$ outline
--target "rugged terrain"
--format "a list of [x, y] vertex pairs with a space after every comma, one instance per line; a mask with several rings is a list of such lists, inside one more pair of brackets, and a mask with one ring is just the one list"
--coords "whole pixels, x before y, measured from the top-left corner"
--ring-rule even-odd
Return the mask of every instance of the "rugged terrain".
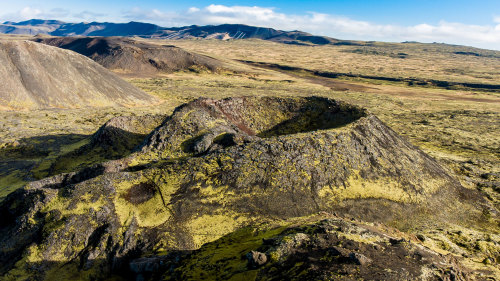
[[[416, 280], [469, 280], [475, 277], [468, 269], [460, 265], [460, 258], [445, 256], [424, 246], [418, 238], [405, 235], [389, 228], [333, 216], [323, 215], [323, 220], [318, 221], [320, 216], [300, 220], [290, 225], [268, 229], [244, 228], [204, 246], [190, 255], [180, 259], [179, 263], [174, 263], [160, 257], [147, 257], [135, 260], [131, 264], [131, 271], [139, 276], [156, 278], [162, 275], [167, 280], [229, 280], [241, 278], [245, 280]], [[149, 269], [156, 268], [156, 272]]]
[[73, 52], [37, 43], [25, 41], [0, 41], [0, 74], [3, 78], [0, 87], [0, 110], [15, 109], [71, 108], [115, 106], [117, 105], [126, 106], [152, 105], [159, 102], [156, 98], [145, 93], [131, 85], [95, 62], [85, 57]]
[[[339, 279], [496, 280], [500, 274], [499, 184], [500, 98], [497, 91], [499, 52], [440, 44], [394, 44], [373, 42], [368, 45], [336, 45], [310, 46], [282, 44], [261, 40], [135, 40], [158, 46], [174, 45], [193, 53], [201, 53], [240, 68], [238, 72], [183, 71], [128, 79], [132, 84], [164, 102], [156, 106], [0, 111], [0, 199], [5, 220], [1, 222], [2, 237], [16, 237], [2, 240], [2, 278], [8, 280], [32, 278], [45, 279], [189, 279]], [[34, 38], [26, 36], [2, 36], [10, 41]]]
[[149, 76], [156, 73], [168, 73], [181, 70], [204, 71], [217, 71], [223, 68], [221, 62], [209, 57], [191, 53], [170, 45], [159, 45], [117, 37], [107, 37], [103, 38], [97, 37], [57, 37], [55, 38], [38, 38], [34, 41], [50, 45], [71, 50], [86, 56], [92, 59], [108, 69], [121, 73], [137, 76]]
[[[168, 255], [196, 249], [243, 226], [284, 221], [325, 211], [369, 221], [396, 223], [407, 228], [427, 225], [431, 219], [436, 225], [453, 222], [469, 223], [481, 218], [481, 208], [473, 207], [487, 204], [476, 191], [465, 189], [433, 159], [400, 137], [377, 118], [362, 108], [324, 98], [313, 97], [303, 98], [240, 97], [221, 100], [201, 99], [179, 107], [157, 127], [133, 153], [125, 158], [89, 166], [78, 171], [33, 182], [12, 193], [0, 203], [1, 216], [7, 218], [1, 225], [2, 240], [0, 254], [2, 273], [9, 279], [43, 276], [48, 280], [57, 276], [88, 280], [127, 272], [133, 260], [143, 255], [163, 252]], [[95, 135], [96, 142], [104, 144], [110, 136], [116, 144], [124, 140], [117, 134], [104, 134], [104, 128]], [[408, 276], [426, 274], [423, 265], [432, 263], [432, 259], [411, 270]], [[117, 120], [112, 124], [125, 131], [130, 123]], [[404, 276], [402, 272], [387, 276], [395, 280]], [[336, 244], [337, 239], [325, 242]], [[434, 259], [442, 259], [434, 252]], [[344, 252], [346, 259], [352, 255]], [[415, 251], [412, 245], [407, 251]]]

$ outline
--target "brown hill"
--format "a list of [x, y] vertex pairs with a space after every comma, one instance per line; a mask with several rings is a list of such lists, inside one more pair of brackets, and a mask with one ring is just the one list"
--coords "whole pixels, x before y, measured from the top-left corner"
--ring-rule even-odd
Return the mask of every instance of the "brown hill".
[[147, 105], [158, 102], [158, 100], [134, 87], [111, 72], [89, 59], [76, 53], [42, 44], [26, 41], [0, 41], [0, 76], [3, 80], [0, 84], [0, 109], [31, 109], [54, 108], [71, 108], [109, 106], [128, 106]]
[[132, 74], [149, 74], [161, 72], [170, 72], [191, 69], [205, 69], [211, 71], [216, 71], [221, 67], [221, 63], [213, 58], [191, 53], [176, 47], [167, 45], [162, 46], [136, 41], [132, 39], [113, 37], [96, 38], [90, 37], [57, 37], [55, 38], [42, 38], [34, 39], [38, 42], [74, 51], [90, 58], [109, 69]]

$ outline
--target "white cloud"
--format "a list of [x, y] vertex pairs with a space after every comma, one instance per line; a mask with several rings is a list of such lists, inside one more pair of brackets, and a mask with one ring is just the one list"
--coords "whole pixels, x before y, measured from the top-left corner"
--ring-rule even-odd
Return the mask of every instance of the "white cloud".
[[57, 8], [52, 9], [47, 11], [45, 11], [35, 8], [27, 6], [22, 9], [14, 13], [10, 13], [6, 14], [0, 16], [0, 19], [4, 20], [15, 21], [20, 21], [32, 19], [58, 19], [63, 18], [69, 15], [69, 11], [65, 9]]
[[17, 12], [0, 16], [1, 20], [19, 21], [33, 18], [52, 19], [58, 19], [68, 21], [113, 21], [117, 22], [136, 21], [148, 22], [168, 27], [177, 26], [183, 26], [195, 24], [201, 25], [212, 24], [237, 23], [275, 28], [285, 30], [299, 30], [309, 32], [313, 34], [324, 35], [342, 39], [362, 40], [397, 41], [445, 42], [446, 43], [467, 45], [500, 50], [500, 15], [493, 16], [491, 24], [479, 25], [472, 25], [442, 21], [435, 24], [423, 23], [410, 26], [377, 24], [372, 22], [357, 20], [342, 16], [315, 12], [305, 12], [301, 14], [285, 14], [272, 7], [244, 6], [229, 6], [213, 4], [205, 7], [192, 7], [182, 12], [162, 11], [157, 9], [147, 10], [136, 8], [122, 12], [120, 16], [113, 16], [91, 11], [83, 11], [75, 14], [63, 9], [54, 9], [47, 11], [38, 8], [26, 7]]
[[189, 18], [189, 14], [195, 14], [197, 13], [196, 9], [191, 8], [186, 12], [181, 14], [173, 12], [163, 12], [156, 9], [150, 10], [144, 10], [140, 8], [136, 7], [124, 13], [123, 18], [128, 21], [142, 21], [159, 24], [164, 26], [168, 26], [189, 25], [188, 21], [185, 21]]
[[42, 12], [41, 10], [29, 7], [24, 7], [19, 13], [20, 17], [21, 17], [24, 19], [30, 19], [37, 18]]
[[130, 19], [151, 21], [164, 26], [176, 26], [196, 24], [210, 24], [239, 23], [258, 26], [263, 26], [286, 30], [300, 30], [312, 33], [330, 36], [342, 39], [369, 40], [402, 41], [441, 42], [469, 45], [495, 49], [500, 49], [500, 16], [493, 18], [491, 25], [469, 25], [442, 21], [436, 24], [421, 23], [413, 26], [385, 25], [356, 20], [341, 16], [314, 12], [309, 12], [302, 14], [288, 14], [277, 12], [275, 8], [252, 6], [229, 6], [213, 4], [203, 8], [191, 7], [187, 11], [178, 13], [164, 13], [157, 10], [146, 11], [138, 9], [131, 11], [125, 16]]
[[86, 21], [97, 21], [101, 19], [105, 20], [107, 14], [94, 12], [86, 10], [81, 12], [73, 14], [72, 16], [76, 19]]

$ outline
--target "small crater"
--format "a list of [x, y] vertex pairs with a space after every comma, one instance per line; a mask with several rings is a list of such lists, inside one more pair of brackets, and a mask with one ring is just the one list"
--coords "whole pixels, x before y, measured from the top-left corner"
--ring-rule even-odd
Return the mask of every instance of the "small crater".
[[351, 105], [324, 98], [311, 97], [305, 99], [299, 106], [295, 105], [289, 111], [284, 113], [290, 117], [266, 129], [259, 132], [258, 136], [263, 138], [307, 132], [319, 130], [324, 130], [338, 128], [342, 127], [354, 122], [360, 118], [367, 115], [364, 109]]
[[217, 101], [207, 99], [202, 101], [205, 106], [214, 108], [212, 110], [220, 113], [219, 118], [225, 119], [230, 123], [249, 135], [256, 135], [263, 138], [321, 130], [338, 128], [347, 125], [356, 121], [362, 117], [367, 116], [367, 112], [362, 108], [342, 102], [321, 97], [293, 98], [263, 97], [243, 97], [239, 98], [228, 98], [223, 100]]
[[332, 130], [341, 128], [355, 123], [361, 118], [369, 116], [368, 112], [363, 108], [323, 97], [232, 97], [220, 100], [201, 98], [178, 107], [170, 117], [150, 135], [145, 143], [148, 148], [156, 148], [163, 149], [167, 146], [178, 148], [185, 153], [191, 153], [195, 155], [202, 155], [209, 152], [237, 145], [241, 145], [266, 138], [299, 134], [321, 130]]
[[131, 187], [123, 197], [128, 201], [133, 204], [137, 205], [145, 202], [151, 199], [155, 195], [156, 191], [156, 189], [153, 183], [149, 182], [144, 182], [135, 185]]

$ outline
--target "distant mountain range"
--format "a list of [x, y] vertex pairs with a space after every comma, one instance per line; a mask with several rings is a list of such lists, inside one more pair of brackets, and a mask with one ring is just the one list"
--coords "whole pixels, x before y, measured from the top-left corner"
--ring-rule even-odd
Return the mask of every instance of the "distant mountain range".
[[136, 36], [148, 38], [181, 39], [195, 38], [216, 39], [226, 40], [229, 39], [242, 39], [255, 38], [283, 43], [294, 44], [314, 44], [323, 45], [327, 44], [344, 45], [365, 45], [361, 42], [340, 40], [324, 36], [317, 36], [301, 31], [284, 31], [271, 28], [258, 27], [239, 24], [231, 24], [198, 26], [194, 25], [190, 26], [167, 28], [152, 24], [139, 22], [119, 23], [100, 22], [80, 23], [70, 23], [54, 20], [47, 20], [34, 19], [26, 21], [16, 22], [7, 21], [0, 25], [0, 33], [11, 34], [27, 34], [31, 35], [44, 34], [55, 36]]

